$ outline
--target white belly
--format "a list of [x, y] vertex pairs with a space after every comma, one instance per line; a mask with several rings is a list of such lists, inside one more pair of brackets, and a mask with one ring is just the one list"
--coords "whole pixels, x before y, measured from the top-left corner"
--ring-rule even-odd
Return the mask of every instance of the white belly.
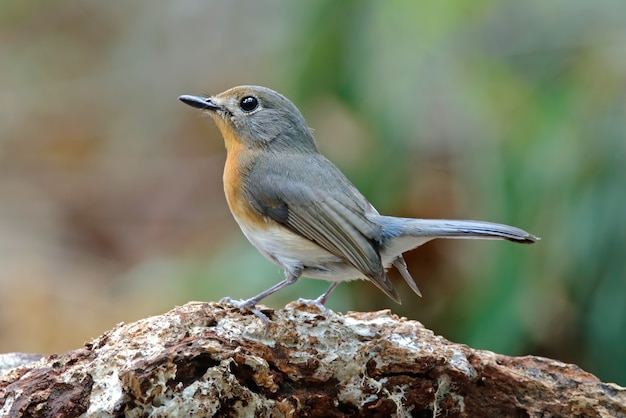
[[312, 278], [333, 281], [344, 281], [358, 279], [367, 279], [360, 272], [342, 260], [311, 241], [292, 232], [283, 227], [275, 225], [263, 228], [248, 227], [240, 224], [241, 230], [250, 242], [266, 257], [284, 269], [290, 271], [302, 270], [302, 276]]
[[[346, 281], [358, 279], [367, 279], [362, 273], [336, 256], [309, 240], [296, 234], [281, 226], [274, 224], [265, 228], [250, 227], [239, 224], [242, 231], [247, 238], [263, 255], [284, 269], [291, 272], [301, 270], [304, 277], [334, 281]], [[381, 261], [386, 271], [396, 257], [433, 239], [432, 237], [407, 237], [397, 237], [381, 251]]]

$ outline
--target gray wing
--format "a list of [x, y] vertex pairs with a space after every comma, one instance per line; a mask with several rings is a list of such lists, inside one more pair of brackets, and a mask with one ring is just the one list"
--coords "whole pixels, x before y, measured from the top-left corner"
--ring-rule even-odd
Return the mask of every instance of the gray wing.
[[[253, 206], [264, 215], [283, 225], [292, 231], [314, 242], [329, 252], [351, 265], [369, 279], [393, 300], [399, 303], [399, 296], [385, 272], [378, 249], [382, 240], [382, 229], [380, 225], [369, 220], [365, 215], [367, 210], [372, 210], [369, 204], [341, 173], [339, 178], [329, 178], [340, 183], [342, 187], [329, 187], [324, 175], [304, 181], [281, 173], [266, 173], [261, 176], [251, 176], [254, 186], [246, 187], [246, 192]], [[325, 169], [340, 173], [333, 165]]]

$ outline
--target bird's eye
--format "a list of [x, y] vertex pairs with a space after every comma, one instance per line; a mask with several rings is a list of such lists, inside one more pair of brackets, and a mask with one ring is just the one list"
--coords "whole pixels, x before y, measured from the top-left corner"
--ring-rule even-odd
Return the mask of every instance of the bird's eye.
[[245, 112], [251, 112], [257, 108], [259, 104], [258, 105], [258, 100], [254, 97], [250, 96], [246, 96], [240, 101], [240, 105], [241, 109]]

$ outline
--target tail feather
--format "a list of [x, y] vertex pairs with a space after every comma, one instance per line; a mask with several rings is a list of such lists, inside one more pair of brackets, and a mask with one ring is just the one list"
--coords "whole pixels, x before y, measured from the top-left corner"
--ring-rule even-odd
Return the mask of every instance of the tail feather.
[[426, 220], [416, 219], [415, 222], [408, 224], [409, 229], [415, 231], [406, 231], [410, 233], [415, 232], [421, 235], [445, 238], [503, 239], [524, 244], [531, 244], [539, 240], [539, 238], [521, 229], [507, 225], [481, 221], [461, 220]]
[[521, 229], [507, 225], [488, 222], [465, 220], [427, 219], [398, 218], [386, 216], [375, 215], [372, 220], [381, 225], [384, 238], [381, 249], [382, 262], [385, 266], [394, 265], [414, 292], [421, 296], [419, 289], [409, 272], [402, 256], [404, 252], [408, 251], [436, 238], [477, 239], [503, 239], [522, 244], [531, 244], [541, 239]]
[[438, 238], [467, 239], [503, 239], [522, 244], [531, 244], [541, 239], [521, 229], [507, 225], [488, 222], [467, 220], [425, 219], [399, 218], [377, 215], [375, 221], [381, 225], [383, 230], [384, 242], [382, 248], [383, 261], [387, 266], [398, 256], [431, 240]]
[[503, 239], [524, 244], [531, 244], [541, 239], [519, 228], [507, 225], [488, 222], [468, 220], [424, 219], [396, 218], [390, 217], [386, 217], [384, 224], [388, 224], [391, 228], [390, 232], [397, 237], [405, 236], [422, 237], [433, 239], [438, 238]]

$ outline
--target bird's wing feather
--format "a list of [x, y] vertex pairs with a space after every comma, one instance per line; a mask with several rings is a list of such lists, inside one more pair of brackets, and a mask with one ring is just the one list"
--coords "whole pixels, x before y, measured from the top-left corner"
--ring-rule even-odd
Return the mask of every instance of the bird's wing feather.
[[283, 225], [292, 231], [312, 241], [352, 266], [374, 282], [381, 290], [394, 300], [399, 301], [399, 296], [385, 273], [378, 248], [382, 239], [382, 229], [379, 225], [369, 220], [365, 215], [366, 206], [359, 204], [359, 199], [354, 199], [347, 195], [333, 195], [326, 190], [316, 190], [303, 182], [277, 174], [269, 174], [256, 178], [255, 187], [247, 188], [251, 204], [264, 215]]

